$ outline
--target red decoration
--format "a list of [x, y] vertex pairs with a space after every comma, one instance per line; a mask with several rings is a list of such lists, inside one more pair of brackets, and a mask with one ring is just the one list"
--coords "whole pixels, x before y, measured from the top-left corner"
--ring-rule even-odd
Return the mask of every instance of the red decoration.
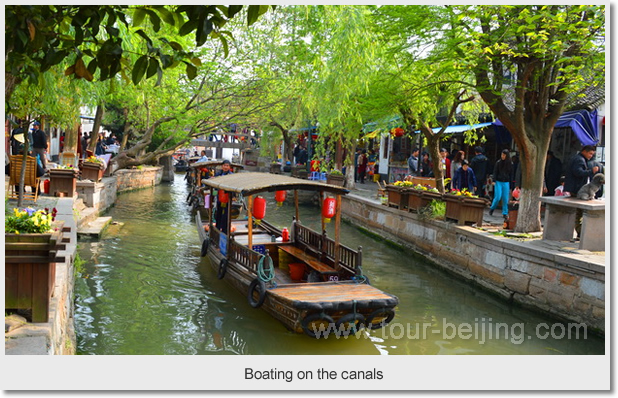
[[322, 215], [325, 219], [326, 222], [330, 222], [330, 219], [335, 215], [336, 211], [336, 200], [333, 198], [326, 198], [323, 203], [322, 211]]
[[222, 190], [219, 190], [218, 193], [218, 200], [220, 204], [224, 207], [229, 201], [229, 194], [226, 192]]
[[400, 137], [404, 135], [405, 131], [404, 129], [397, 127], [398, 128], [394, 128], [393, 131], [396, 137]]
[[287, 228], [283, 228], [282, 233], [282, 241], [285, 242], [289, 241], [289, 232]]
[[45, 179], [43, 185], [43, 189], [44, 193], [49, 194], [50, 190], [50, 181], [49, 179]]
[[252, 214], [255, 219], [257, 220], [261, 220], [264, 218], [266, 209], [266, 200], [262, 197], [259, 196], [254, 199], [253, 204]]
[[287, 191], [276, 191], [275, 195], [275, 199], [277, 203], [277, 206], [282, 206], [282, 204], [286, 199], [287, 195]]
[[316, 160], [312, 160], [310, 163], [310, 171], [313, 172], [318, 172], [320, 167], [320, 161]]

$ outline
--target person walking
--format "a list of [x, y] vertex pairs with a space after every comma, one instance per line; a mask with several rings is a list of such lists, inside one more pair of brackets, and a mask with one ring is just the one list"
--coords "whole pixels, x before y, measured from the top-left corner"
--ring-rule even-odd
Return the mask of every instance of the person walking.
[[419, 154], [419, 150], [418, 148], [414, 148], [411, 155], [408, 159], [407, 164], [408, 162], [409, 175], [414, 176], [418, 176], [419, 174], [419, 160], [418, 158]]
[[34, 154], [39, 154], [44, 169], [47, 169], [46, 158], [45, 154], [48, 148], [48, 142], [46, 133], [40, 128], [40, 124], [37, 120], [33, 124], [33, 132], [32, 136], [33, 140], [32, 145]]
[[555, 157], [553, 151], [548, 151], [546, 156], [545, 175], [545, 183], [547, 190], [547, 195], [554, 195], [555, 190], [560, 184], [560, 179], [562, 175], [562, 164], [561, 160]]
[[368, 162], [367, 156], [366, 154], [366, 150], [362, 150], [362, 151], [358, 158], [358, 177], [361, 184], [365, 184], [365, 178]]
[[469, 162], [465, 158], [462, 162], [462, 166], [456, 171], [454, 176], [452, 180], [452, 188], [459, 190], [467, 189], [470, 193], [474, 192], [474, 188], [477, 186], [477, 182], [474, 171], [469, 167]]
[[501, 154], [501, 158], [496, 162], [493, 175], [495, 183], [494, 190], [494, 198], [490, 208], [489, 214], [493, 216], [493, 212], [497, 207], [499, 202], [502, 201], [502, 213], [505, 220], [508, 219], [508, 202], [510, 194], [510, 183], [513, 165], [510, 158], [510, 152], [508, 149], [504, 149]]
[[483, 153], [483, 149], [479, 145], [475, 149], [475, 156], [471, 159], [470, 164], [470, 168], [473, 170], [477, 184], [474, 193], [477, 195], [481, 196], [484, 191], [484, 187], [487, 177], [488, 165], [488, 161], [487, 157]]
[[454, 176], [456, 171], [460, 168], [465, 157], [465, 152], [458, 150], [451, 162], [451, 171], [450, 173], [453, 178]]

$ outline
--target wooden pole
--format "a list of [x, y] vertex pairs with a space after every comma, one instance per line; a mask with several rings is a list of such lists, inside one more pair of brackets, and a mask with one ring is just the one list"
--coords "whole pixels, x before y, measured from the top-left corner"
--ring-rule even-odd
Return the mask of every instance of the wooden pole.
[[319, 195], [320, 208], [321, 224], [321, 228], [322, 234], [324, 233], [325, 229], [325, 220], [323, 216], [322, 217], [323, 212], [324, 200], [324, 192], [320, 190]]
[[336, 200], [336, 211], [335, 232], [334, 255], [335, 267], [336, 271], [340, 269], [339, 262], [339, 248], [340, 236], [341, 214], [341, 195], [337, 193]]
[[297, 190], [294, 190], [294, 196], [295, 210], [295, 214], [296, 220], [298, 223], [299, 219], [299, 209], [298, 194]]
[[232, 193], [228, 191], [228, 197], [229, 197], [227, 205], [226, 203], [227, 209], [227, 245], [227, 253], [226, 258], [229, 259], [230, 257], [230, 244], [232, 239], [231, 238], [231, 217], [232, 197]]
[[248, 211], [247, 209], [248, 215], [248, 248], [252, 250], [252, 215], [253, 197], [251, 194], [248, 198]]

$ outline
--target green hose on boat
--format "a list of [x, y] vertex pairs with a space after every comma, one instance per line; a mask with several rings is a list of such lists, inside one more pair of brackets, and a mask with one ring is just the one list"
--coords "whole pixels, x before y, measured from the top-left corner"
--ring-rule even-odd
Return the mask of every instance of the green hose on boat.
[[[269, 255], [265, 255], [260, 258], [257, 267], [257, 274], [259, 279], [266, 283], [271, 281], [275, 278], [275, 273], [272, 259]], [[267, 258], [267, 262], [266, 269], [264, 263]]]

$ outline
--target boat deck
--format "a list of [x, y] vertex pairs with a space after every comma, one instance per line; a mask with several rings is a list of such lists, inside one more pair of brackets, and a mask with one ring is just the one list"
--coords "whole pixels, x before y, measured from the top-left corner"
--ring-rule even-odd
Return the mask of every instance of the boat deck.
[[397, 300], [394, 296], [387, 294], [376, 288], [363, 283], [301, 283], [292, 285], [282, 286], [273, 289], [269, 289], [269, 293], [282, 300], [292, 302], [295, 307], [299, 309], [312, 309], [315, 307], [325, 309], [330, 306], [340, 309], [349, 309], [356, 305], [358, 309], [365, 308], [373, 308], [392, 307], [397, 304]]

